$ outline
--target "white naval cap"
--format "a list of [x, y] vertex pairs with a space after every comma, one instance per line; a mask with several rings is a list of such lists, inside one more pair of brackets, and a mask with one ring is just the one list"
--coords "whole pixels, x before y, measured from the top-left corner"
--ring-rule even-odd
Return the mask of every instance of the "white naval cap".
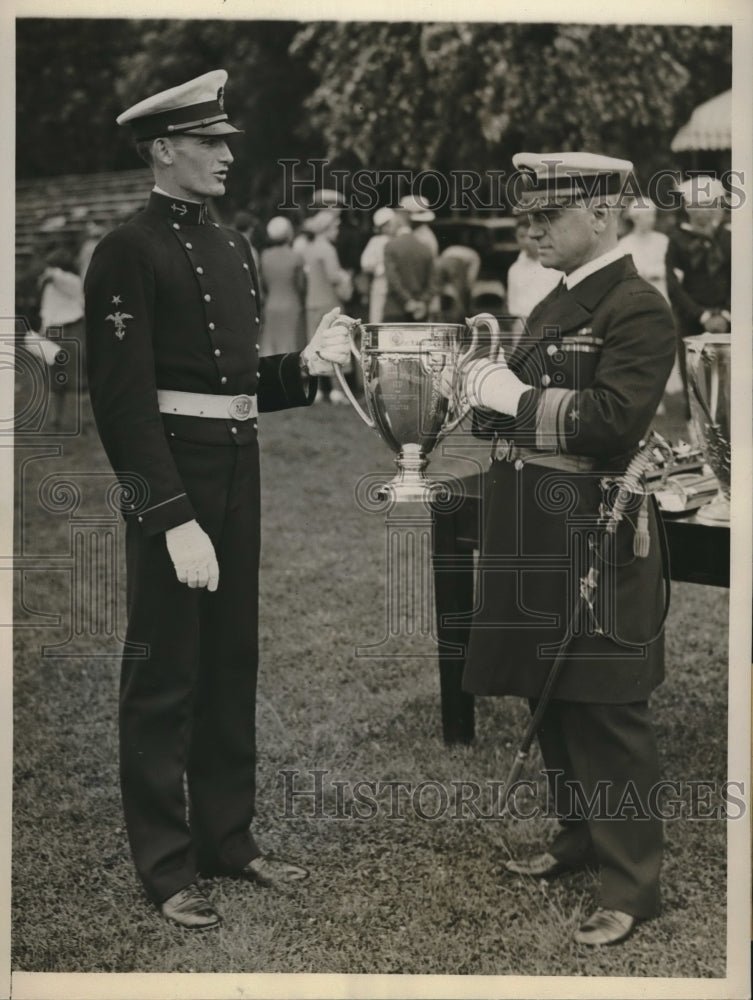
[[200, 136], [225, 135], [242, 131], [233, 126], [229, 121], [224, 108], [224, 89], [229, 74], [222, 69], [209, 72], [180, 85], [161, 92], [139, 102], [120, 114], [116, 120], [118, 125], [130, 127], [136, 142], [168, 136], [184, 134]]
[[515, 187], [516, 196], [514, 208], [525, 212], [533, 208], [560, 207], [588, 201], [605, 201], [620, 193], [633, 168], [632, 161], [586, 152], [564, 152], [536, 153], [523, 152], [513, 155], [513, 165], [519, 173], [519, 182]]
[[716, 207], [722, 205], [726, 196], [726, 191], [721, 181], [711, 175], [696, 175], [677, 185], [676, 189], [682, 197], [686, 207]]

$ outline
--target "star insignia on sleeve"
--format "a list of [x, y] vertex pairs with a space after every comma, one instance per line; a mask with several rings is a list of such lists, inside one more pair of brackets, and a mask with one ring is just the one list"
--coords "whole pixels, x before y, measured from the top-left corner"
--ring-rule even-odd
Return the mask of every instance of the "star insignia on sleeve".
[[122, 297], [119, 295], [113, 295], [111, 300], [111, 304], [116, 306], [121, 304], [122, 302]]
[[579, 420], [579, 411], [576, 409], [572, 409], [568, 415], [569, 420], [574, 423]]

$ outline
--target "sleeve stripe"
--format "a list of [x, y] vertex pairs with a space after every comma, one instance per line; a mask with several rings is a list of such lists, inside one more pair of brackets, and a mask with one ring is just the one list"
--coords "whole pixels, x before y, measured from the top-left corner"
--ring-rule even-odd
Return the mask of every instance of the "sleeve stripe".
[[141, 514], [145, 514], [150, 511], [155, 510], [167, 504], [186, 496], [185, 491], [167, 500], [161, 502], [157, 504], [145, 509]]
[[536, 422], [536, 447], [542, 450], [563, 444], [564, 432], [564, 419], [561, 415], [576, 392], [572, 389], [548, 388], [541, 392], [537, 405]]
[[568, 451], [568, 429], [566, 426], [566, 418], [572, 411], [571, 405], [575, 396], [575, 391], [571, 390], [566, 398], [562, 399], [558, 412], [558, 443], [562, 451]]

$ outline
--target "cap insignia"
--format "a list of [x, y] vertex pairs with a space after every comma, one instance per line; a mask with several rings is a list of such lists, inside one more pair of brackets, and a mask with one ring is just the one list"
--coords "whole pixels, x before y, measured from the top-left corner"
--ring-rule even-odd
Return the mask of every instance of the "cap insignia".
[[220, 110], [220, 111], [224, 112], [224, 86], [220, 86], [217, 92], [217, 100]]

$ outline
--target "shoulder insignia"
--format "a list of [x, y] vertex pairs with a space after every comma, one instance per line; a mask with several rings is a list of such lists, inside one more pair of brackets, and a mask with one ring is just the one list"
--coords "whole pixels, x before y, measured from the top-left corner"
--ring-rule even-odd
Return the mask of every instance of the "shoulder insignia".
[[[106, 321], [113, 322], [115, 335], [120, 341], [124, 338], [126, 330], [126, 321], [134, 318], [132, 315], [118, 310], [118, 311], [108, 314], [105, 318]], [[111, 300], [112, 304], [117, 306], [122, 304], [122, 297], [119, 295], [113, 295]]]

